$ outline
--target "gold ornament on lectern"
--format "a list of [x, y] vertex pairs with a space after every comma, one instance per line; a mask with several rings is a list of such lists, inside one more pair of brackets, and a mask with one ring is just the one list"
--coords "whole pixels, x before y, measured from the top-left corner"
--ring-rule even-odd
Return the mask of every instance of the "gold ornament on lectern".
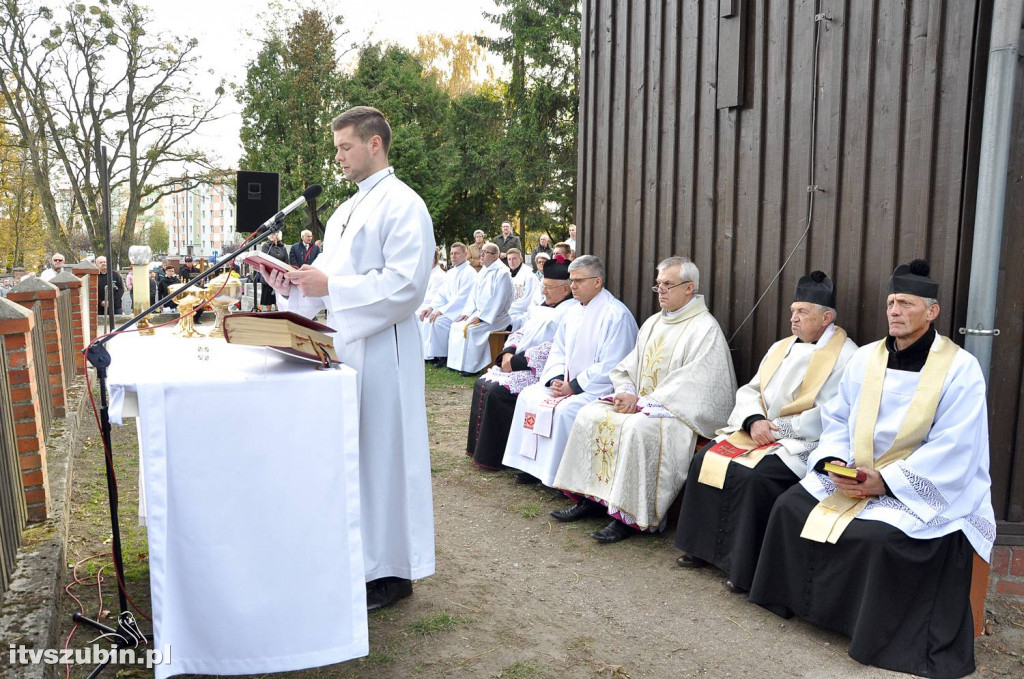
[[[203, 333], [195, 329], [194, 314], [195, 309], [207, 303], [210, 291], [204, 288], [194, 286], [175, 295], [172, 299], [176, 303], [179, 314], [178, 330], [175, 334], [184, 338], [205, 337]], [[170, 292], [175, 293], [186, 284], [180, 283], [169, 286]]]
[[224, 337], [223, 328], [223, 321], [226, 315], [231, 313], [230, 309], [238, 302], [242, 294], [242, 285], [239, 278], [228, 273], [223, 273], [207, 281], [207, 287], [212, 298], [209, 303], [214, 307], [216, 318], [214, 326], [208, 337]]

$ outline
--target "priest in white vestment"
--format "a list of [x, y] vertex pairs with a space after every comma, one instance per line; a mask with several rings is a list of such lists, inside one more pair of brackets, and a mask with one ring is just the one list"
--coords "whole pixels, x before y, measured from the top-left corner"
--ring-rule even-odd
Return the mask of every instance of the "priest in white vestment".
[[382, 113], [370, 107], [354, 107], [332, 121], [336, 158], [347, 178], [357, 184], [359, 191], [336, 210], [326, 225], [324, 252], [313, 264], [283, 275], [264, 269], [263, 274], [291, 311], [310, 317], [326, 307], [340, 359], [358, 372], [361, 519], [360, 523], [367, 588], [367, 605], [370, 610], [389, 605], [412, 593], [412, 580], [429, 576], [435, 571], [434, 538], [430, 465], [426, 420], [423, 354], [414, 310], [422, 303], [428, 283], [435, 244], [430, 216], [422, 199], [397, 177], [386, 156], [392, 134]]
[[540, 282], [530, 267], [524, 263], [522, 252], [517, 248], [512, 248], [506, 253], [513, 289], [513, 299], [509, 312], [513, 332], [520, 329], [527, 319], [536, 294], [540, 286]]
[[416, 311], [416, 316], [419, 322], [418, 326], [423, 344], [425, 356], [427, 349], [430, 336], [430, 324], [424, 320], [427, 314], [427, 310], [432, 308], [438, 293], [445, 280], [445, 270], [438, 264], [438, 248], [435, 248], [433, 263], [423, 304]]
[[469, 297], [477, 271], [467, 262], [467, 249], [465, 245], [457, 242], [450, 247], [450, 268], [445, 274], [445, 280], [434, 296], [431, 306], [425, 309], [421, 309], [417, 317], [420, 323], [429, 325], [429, 336], [425, 344], [424, 357], [438, 366], [444, 366], [447, 362], [449, 333], [453, 321], [459, 316]]
[[495, 243], [486, 243], [481, 249], [481, 269], [476, 275], [471, 293], [461, 313], [452, 324], [449, 335], [447, 367], [468, 376], [477, 374], [491, 362], [489, 339], [491, 331], [505, 331], [510, 323], [509, 309], [512, 303], [513, 291], [509, 270], [500, 259], [500, 251]]
[[818, 448], [809, 456], [807, 476], [780, 496], [772, 510], [749, 599], [783, 617], [795, 616], [850, 637], [849, 655], [860, 663], [926, 677], [960, 677], [974, 672], [974, 623], [970, 592], [975, 555], [988, 561], [996, 534], [989, 470], [988, 418], [984, 378], [977, 360], [931, 326], [939, 313], [938, 288], [924, 259], [898, 266], [890, 280], [887, 302], [888, 337], [858, 349], [841, 378], [838, 394], [822, 409], [823, 429]]
[[545, 304], [531, 307], [529, 318], [522, 328], [510, 334], [494, 365], [478, 379], [475, 385], [471, 407], [466, 451], [476, 465], [486, 469], [500, 469], [518, 395], [525, 388], [537, 383], [547, 361], [555, 332], [567, 312], [579, 304], [570, 293], [568, 266], [563, 263], [552, 263], [545, 271], [545, 279], [541, 286], [545, 296]]
[[540, 481], [550, 486], [554, 480], [575, 416], [583, 406], [612, 392], [610, 372], [634, 346], [638, 329], [631, 312], [604, 288], [605, 275], [604, 264], [598, 257], [589, 255], [578, 258], [569, 265], [570, 287], [580, 306], [569, 310], [556, 332], [552, 349], [538, 384], [526, 388], [519, 395], [502, 463], [506, 466], [521, 470], [518, 481], [524, 483]]
[[607, 513], [613, 519], [605, 528], [590, 535], [597, 541], [607, 543], [622, 541], [638, 531], [655, 531], [663, 528], [667, 512], [683, 485], [698, 436], [709, 438], [725, 423], [734, 403], [735, 378], [726, 338], [698, 292], [700, 275], [695, 263], [683, 257], [670, 257], [659, 263], [655, 288], [661, 310], [644, 323], [632, 351], [610, 372], [615, 394], [583, 407], [577, 415], [553, 485], [578, 500], [575, 506], [550, 512], [559, 521], [572, 521]]
[[727, 426], [720, 430], [716, 439], [693, 457], [677, 526], [675, 545], [685, 553], [676, 560], [680, 566], [691, 568], [712, 564], [726, 574], [725, 588], [737, 594], [750, 590], [769, 514], [778, 496], [805, 476], [808, 455], [816, 448], [822, 430], [821, 409], [837, 392], [844, 368], [858, 347], [835, 322], [836, 293], [833, 281], [823, 272], [815, 271], [799, 279], [790, 309], [792, 335], [771, 345], [750, 382], [740, 387]]

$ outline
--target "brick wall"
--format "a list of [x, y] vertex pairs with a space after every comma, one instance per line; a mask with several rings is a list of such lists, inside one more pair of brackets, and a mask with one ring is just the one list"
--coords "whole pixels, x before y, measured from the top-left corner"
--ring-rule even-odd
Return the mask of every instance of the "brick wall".
[[43, 521], [47, 519], [49, 497], [46, 464], [45, 434], [38, 404], [39, 390], [36, 382], [33, 350], [31, 336], [34, 326], [34, 315], [18, 304], [0, 297], [0, 343], [7, 356], [17, 450], [29, 521], [34, 522]]
[[1024, 601], [1024, 546], [1016, 546], [998, 545], [994, 547], [991, 559], [991, 568], [989, 580], [989, 595], [1013, 599], [1019, 601]]

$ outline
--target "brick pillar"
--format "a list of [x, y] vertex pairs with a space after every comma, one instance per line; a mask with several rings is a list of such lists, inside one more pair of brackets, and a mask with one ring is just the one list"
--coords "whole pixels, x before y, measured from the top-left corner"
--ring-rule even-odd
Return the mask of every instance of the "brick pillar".
[[49, 494], [46, 465], [46, 452], [41, 416], [37, 405], [38, 393], [35, 376], [31, 336], [34, 323], [33, 314], [18, 304], [0, 297], [0, 342], [7, 355], [15, 431], [20, 461], [23, 488], [30, 522], [38, 522], [47, 520]]
[[[71, 265], [73, 274], [82, 279], [81, 296], [81, 306], [83, 327], [85, 331], [85, 346], [97, 337], [98, 284], [99, 270], [97, 266], [91, 262], [87, 261]], [[83, 357], [83, 371], [84, 369], [84, 355]]]
[[82, 280], [65, 270], [49, 281], [60, 290], [68, 290], [70, 295], [72, 324], [70, 328], [62, 328], [62, 334], [71, 333], [73, 340], [72, 345], [74, 350], [76, 374], [85, 375], [86, 360], [84, 355], [85, 337], [82, 322], [83, 316], [81, 288], [83, 284]]
[[66, 402], [65, 379], [61, 351], [62, 330], [58, 321], [56, 303], [59, 290], [55, 285], [33, 276], [25, 278], [7, 294], [9, 299], [30, 310], [38, 302], [40, 306], [43, 336], [45, 345], [45, 357], [36, 357], [36, 360], [46, 360], [48, 385], [38, 385], [41, 397], [49, 398], [52, 404], [54, 417], [66, 418]]
[[991, 559], [991, 570], [989, 580], [989, 596], [1024, 602], [1024, 546], [998, 545], [993, 548]]

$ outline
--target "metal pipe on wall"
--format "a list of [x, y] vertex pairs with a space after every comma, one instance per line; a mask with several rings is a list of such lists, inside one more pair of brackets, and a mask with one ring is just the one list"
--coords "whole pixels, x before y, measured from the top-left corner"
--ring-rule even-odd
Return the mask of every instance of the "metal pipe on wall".
[[997, 332], [994, 328], [999, 272], [1015, 83], [1022, 19], [1024, 15], [1024, 0], [995, 0], [994, 6], [986, 83], [974, 233], [966, 325], [960, 332], [966, 334], [965, 348], [977, 358], [988, 384], [990, 373], [993, 341]]

